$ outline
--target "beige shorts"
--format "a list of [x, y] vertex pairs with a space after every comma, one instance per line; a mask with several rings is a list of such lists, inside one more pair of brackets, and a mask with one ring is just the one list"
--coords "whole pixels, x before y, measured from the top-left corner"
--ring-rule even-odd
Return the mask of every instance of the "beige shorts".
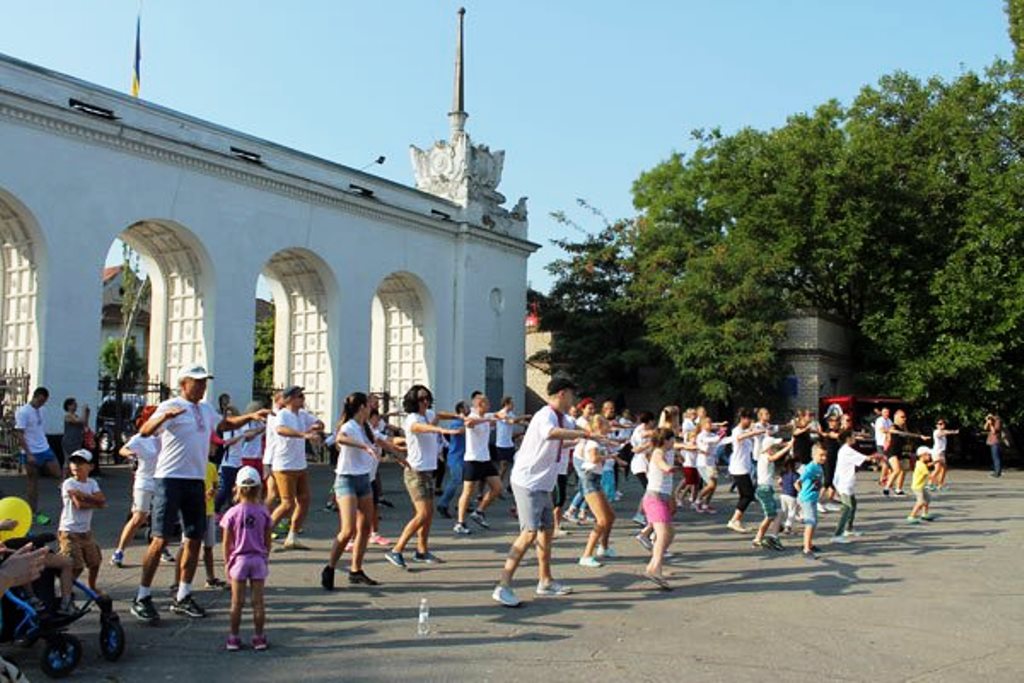
[[101, 565], [102, 557], [99, 545], [95, 542], [92, 531], [81, 533], [59, 531], [58, 536], [60, 554], [72, 559], [73, 570], [77, 572], [87, 568], [96, 569]]
[[283, 500], [295, 500], [300, 498], [308, 500], [310, 495], [308, 473], [306, 470], [290, 470], [286, 471], [274, 471], [273, 476], [277, 489], [278, 496]]
[[131, 510], [133, 513], [142, 512], [140, 513], [150, 514], [154, 493], [153, 491], [148, 491], [141, 489], [133, 489], [133, 500]]
[[411, 468], [406, 468], [403, 475], [405, 486], [410, 497], [413, 502], [428, 501], [434, 499], [434, 471], [426, 471], [422, 472], [416, 471]]

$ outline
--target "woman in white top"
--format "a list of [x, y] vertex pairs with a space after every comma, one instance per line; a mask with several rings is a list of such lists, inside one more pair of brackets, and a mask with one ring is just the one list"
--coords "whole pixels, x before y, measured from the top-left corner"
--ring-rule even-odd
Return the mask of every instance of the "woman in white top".
[[371, 482], [381, 455], [375, 444], [375, 438], [367, 423], [370, 410], [367, 395], [361, 392], [355, 392], [346, 397], [340, 423], [334, 439], [340, 450], [336, 468], [335, 493], [339, 517], [339, 531], [333, 542], [328, 562], [321, 573], [321, 582], [324, 590], [334, 590], [335, 569], [346, 546], [354, 538], [353, 551], [348, 579], [350, 584], [375, 586], [379, 583], [366, 575], [362, 567], [374, 512], [373, 495]]
[[[650, 441], [654, 426], [654, 417], [652, 413], [644, 411], [637, 416], [637, 424], [630, 436], [630, 442], [632, 453], [630, 465], [630, 471], [637, 479], [645, 492], [647, 485], [648, 455], [652, 447]], [[638, 503], [637, 510], [633, 518], [634, 523], [642, 527], [647, 525], [647, 521], [643, 512], [641, 499]]]
[[670, 429], [658, 429], [651, 439], [652, 450], [647, 473], [648, 484], [642, 502], [645, 514], [656, 534], [651, 558], [643, 574], [644, 578], [650, 580], [663, 590], [672, 590], [663, 576], [663, 563], [666, 552], [674, 536], [674, 530], [671, 522], [675, 507], [673, 492], [673, 474], [681, 469], [675, 466], [673, 444], [676, 436]]
[[930, 477], [930, 486], [932, 490], [944, 489], [947, 473], [946, 456], [948, 436], [959, 434], [959, 430], [948, 430], [946, 421], [940, 417], [936, 423], [936, 427], [933, 433], [932, 459], [934, 463], [934, 470]]
[[614, 454], [609, 454], [604, 444], [609, 430], [609, 423], [602, 415], [595, 415], [590, 421], [591, 437], [583, 441], [582, 452], [583, 456], [581, 486], [586, 501], [594, 515], [595, 521], [582, 556], [578, 562], [581, 566], [594, 568], [604, 566], [599, 558], [613, 558], [617, 555], [609, 545], [610, 535], [615, 519], [614, 511], [602, 487], [602, 475], [605, 460], [617, 458]]
[[764, 430], [753, 425], [753, 411], [744, 408], [739, 411], [739, 422], [732, 432], [732, 451], [729, 462], [729, 472], [735, 482], [738, 494], [738, 501], [733, 515], [726, 527], [738, 533], [749, 533], [748, 529], [742, 525], [742, 518], [746, 510], [755, 499], [755, 490], [751, 475], [753, 467], [753, 454], [756, 438], [764, 434]]

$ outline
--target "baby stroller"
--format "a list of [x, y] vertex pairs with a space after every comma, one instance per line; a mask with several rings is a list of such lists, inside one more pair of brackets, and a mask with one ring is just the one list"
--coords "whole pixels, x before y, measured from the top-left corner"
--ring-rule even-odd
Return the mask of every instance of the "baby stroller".
[[[59, 576], [57, 572], [48, 569], [31, 585], [35, 598], [48, 607], [47, 612], [39, 612], [22, 589], [12, 588], [2, 596], [2, 627], [0, 642], [20, 642], [29, 648], [41, 639], [45, 644], [40, 661], [41, 669], [51, 678], [67, 677], [78, 665], [82, 655], [82, 643], [76, 636], [67, 632], [68, 628], [92, 610], [94, 604], [100, 611], [99, 647], [105, 660], [113, 662], [120, 658], [125, 648], [125, 634], [118, 615], [113, 611], [111, 598], [96, 593], [83, 583], [75, 581], [75, 589], [83, 594], [86, 600], [73, 613], [67, 614], [55, 611], [59, 601], [59, 592], [54, 588]], [[4, 544], [12, 550], [31, 542], [37, 548], [56, 540], [52, 533], [28, 538], [7, 540]]]

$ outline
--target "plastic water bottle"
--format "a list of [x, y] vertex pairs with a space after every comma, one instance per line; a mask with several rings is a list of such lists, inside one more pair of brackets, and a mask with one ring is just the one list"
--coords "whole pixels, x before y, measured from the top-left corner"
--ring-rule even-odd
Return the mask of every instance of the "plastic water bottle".
[[420, 637], [424, 637], [430, 634], [429, 611], [428, 599], [424, 598], [420, 600], [417, 634]]

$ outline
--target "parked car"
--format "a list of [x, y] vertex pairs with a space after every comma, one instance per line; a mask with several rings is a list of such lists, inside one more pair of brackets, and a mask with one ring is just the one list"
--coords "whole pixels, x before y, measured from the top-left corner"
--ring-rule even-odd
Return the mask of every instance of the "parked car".
[[120, 414], [121, 421], [120, 430], [118, 430], [117, 399], [115, 395], [104, 396], [96, 413], [95, 429], [98, 449], [103, 453], [109, 453], [113, 452], [118, 443], [123, 444], [136, 432], [136, 421], [146, 403], [145, 397], [137, 394], [122, 394]]
[[[891, 397], [867, 397], [851, 395], [826, 396], [819, 400], [819, 419], [823, 420], [831, 406], [838, 406], [844, 414], [853, 415], [853, 422], [859, 435], [857, 443], [857, 449], [864, 453], [873, 453], [876, 449], [874, 438], [874, 423], [883, 408], [889, 408], [891, 416], [899, 409], [909, 410], [913, 419], [909, 401]], [[926, 433], [931, 434], [930, 428]]]

